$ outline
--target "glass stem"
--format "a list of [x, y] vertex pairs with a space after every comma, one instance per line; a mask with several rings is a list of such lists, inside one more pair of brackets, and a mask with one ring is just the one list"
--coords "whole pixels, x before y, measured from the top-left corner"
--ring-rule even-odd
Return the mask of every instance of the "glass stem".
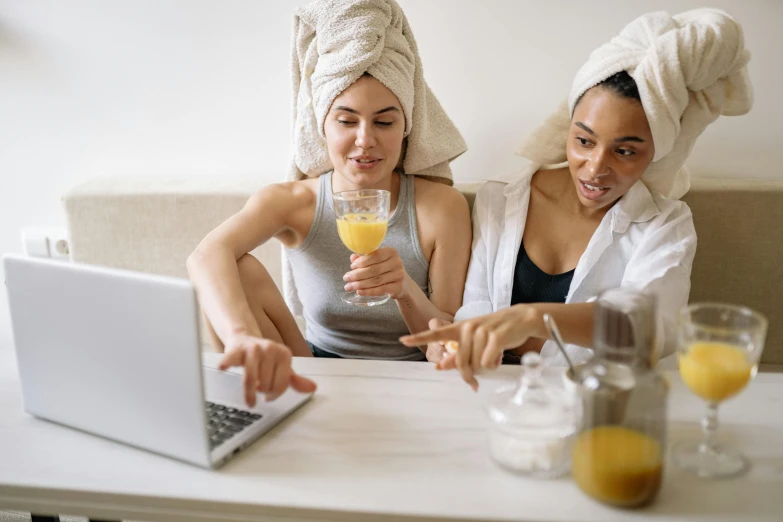
[[715, 437], [718, 427], [718, 403], [712, 402], [708, 404], [707, 411], [701, 421], [702, 433], [702, 439], [699, 448], [699, 452], [703, 454], [708, 453], [712, 453], [716, 451], [716, 444]]

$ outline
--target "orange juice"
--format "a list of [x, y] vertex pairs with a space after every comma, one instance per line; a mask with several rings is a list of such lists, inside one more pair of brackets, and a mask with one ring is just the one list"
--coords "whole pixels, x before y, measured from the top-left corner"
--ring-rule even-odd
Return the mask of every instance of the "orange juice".
[[388, 220], [379, 220], [374, 214], [368, 213], [351, 213], [343, 215], [343, 218], [337, 220], [337, 225], [339, 237], [349, 250], [357, 254], [364, 255], [371, 253], [380, 247], [385, 237], [388, 225]]
[[738, 347], [723, 343], [711, 342], [698, 342], [691, 345], [688, 351], [679, 355], [679, 371], [683, 380], [693, 393], [710, 402], [720, 402], [734, 395], [746, 386], [752, 374], [753, 366], [748, 360], [745, 351]]
[[586, 493], [600, 501], [613, 505], [629, 507], [639, 505], [650, 501], [659, 489], [662, 473], [662, 453], [660, 445], [656, 440], [642, 433], [625, 427], [608, 425], [594, 428], [579, 435], [575, 441], [572, 453], [572, 476], [579, 487]]

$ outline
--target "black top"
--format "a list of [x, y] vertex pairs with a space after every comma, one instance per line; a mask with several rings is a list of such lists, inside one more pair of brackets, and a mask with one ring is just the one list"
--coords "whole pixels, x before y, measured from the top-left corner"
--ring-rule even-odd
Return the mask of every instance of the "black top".
[[512, 292], [511, 304], [546, 302], [559, 303], [565, 303], [575, 270], [555, 275], [550, 275], [543, 271], [529, 258], [522, 241], [516, 262]]

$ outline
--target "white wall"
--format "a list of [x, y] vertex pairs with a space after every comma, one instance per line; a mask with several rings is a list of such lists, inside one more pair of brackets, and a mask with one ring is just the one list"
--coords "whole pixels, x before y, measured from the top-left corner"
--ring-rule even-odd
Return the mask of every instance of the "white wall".
[[[289, 52], [292, 11], [305, 0], [62, 0], [0, 0], [0, 252], [20, 252], [19, 229], [26, 225], [64, 225], [59, 198], [67, 188], [90, 178], [119, 176], [152, 177], [260, 176], [271, 181], [281, 178], [289, 157]], [[624, 24], [643, 12], [664, 9], [672, 13], [704, 5], [704, 0], [596, 0], [590, 1], [400, 0], [416, 33], [429, 83], [464, 135], [471, 150], [453, 164], [457, 180], [479, 179], [486, 174], [513, 168], [518, 162], [512, 152], [518, 141], [567, 94], [573, 75], [592, 49], [618, 32]], [[752, 50], [751, 75], [756, 87], [756, 106], [748, 117], [723, 119], [708, 129], [692, 156], [691, 167], [697, 176], [783, 178], [779, 165], [779, 122], [783, 121], [782, 97], [783, 3], [777, 0], [711, 0], [711, 5], [726, 9], [745, 25], [747, 46]], [[10, 345], [4, 289], [0, 288], [0, 347]]]

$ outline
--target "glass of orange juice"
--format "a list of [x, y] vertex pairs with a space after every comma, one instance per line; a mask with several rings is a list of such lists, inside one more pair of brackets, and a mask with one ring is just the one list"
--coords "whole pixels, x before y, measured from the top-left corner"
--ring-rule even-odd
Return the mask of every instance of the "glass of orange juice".
[[[390, 200], [390, 192], [385, 190], [366, 189], [338, 192], [333, 195], [333, 203], [339, 237], [348, 249], [358, 255], [367, 255], [378, 249], [384, 241], [388, 227]], [[382, 304], [388, 301], [390, 296], [386, 294], [378, 296], [362, 296], [354, 292], [348, 292], [341, 296], [342, 301], [357, 306], [373, 306]]]
[[681, 378], [692, 392], [707, 402], [707, 411], [701, 422], [702, 430], [702, 441], [680, 443], [673, 448], [674, 463], [680, 468], [706, 478], [719, 478], [740, 475], [749, 469], [748, 460], [735, 449], [716, 443], [719, 404], [740, 392], [755, 375], [766, 337], [767, 321], [764, 316], [746, 307], [724, 304], [695, 304], [685, 308], [680, 312], [678, 361]]

